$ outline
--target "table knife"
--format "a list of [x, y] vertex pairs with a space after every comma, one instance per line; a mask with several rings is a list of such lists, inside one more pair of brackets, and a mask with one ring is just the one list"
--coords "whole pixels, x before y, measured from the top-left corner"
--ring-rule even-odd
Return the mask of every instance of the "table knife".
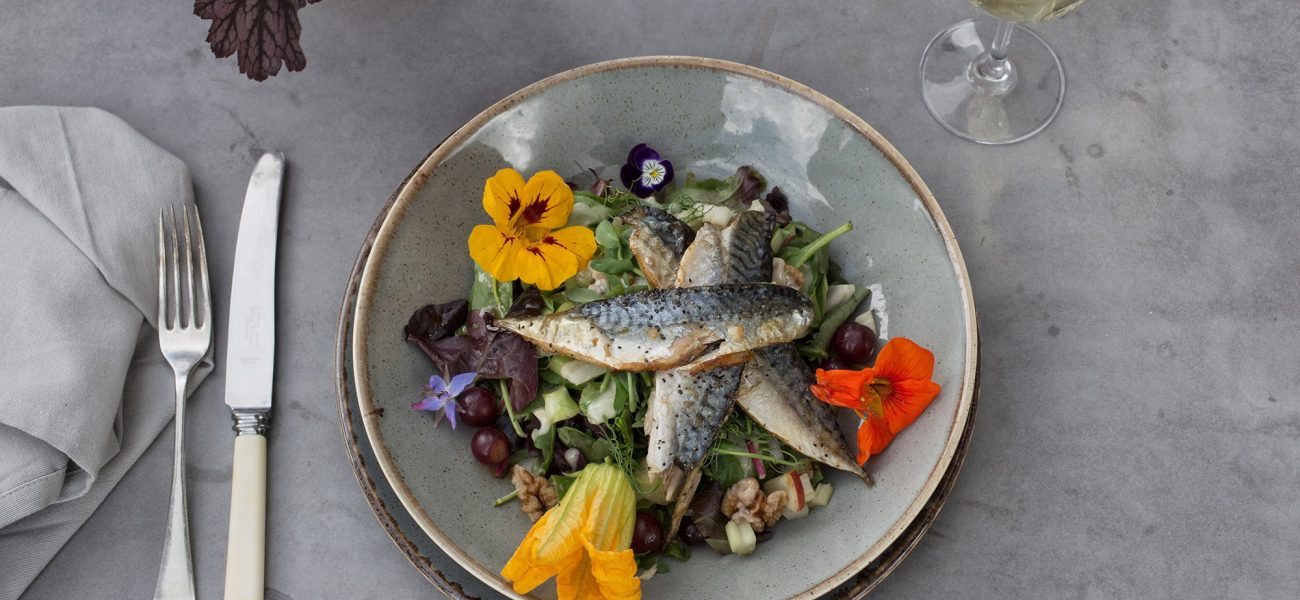
[[283, 154], [268, 151], [259, 158], [248, 185], [238, 232], [231, 292], [226, 363], [226, 402], [231, 409], [236, 435], [234, 445], [225, 586], [225, 600], [262, 600], [264, 592], [267, 436], [271, 418], [275, 339], [275, 283], [278, 222], [284, 165]]

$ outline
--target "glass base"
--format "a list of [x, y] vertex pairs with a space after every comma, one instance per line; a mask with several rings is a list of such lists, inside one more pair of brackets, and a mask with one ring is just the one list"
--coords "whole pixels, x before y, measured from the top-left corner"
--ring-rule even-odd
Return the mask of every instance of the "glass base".
[[1062, 104], [1065, 88], [1064, 72], [1056, 53], [1035, 32], [1016, 24], [1007, 50], [1011, 71], [995, 79], [981, 76], [977, 60], [986, 57], [1000, 22], [989, 19], [978, 19], [961, 22], [941, 32], [929, 44], [922, 58], [920, 69], [923, 99], [928, 110], [939, 123], [955, 135], [982, 144], [1008, 144], [1024, 140], [1043, 130], [1054, 119]]

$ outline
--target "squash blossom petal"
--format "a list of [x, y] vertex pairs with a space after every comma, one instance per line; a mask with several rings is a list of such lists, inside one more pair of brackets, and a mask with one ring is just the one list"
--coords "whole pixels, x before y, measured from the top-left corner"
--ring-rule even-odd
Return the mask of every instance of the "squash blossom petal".
[[933, 353], [906, 338], [895, 338], [885, 344], [872, 367], [860, 371], [844, 370], [816, 370], [817, 383], [810, 388], [817, 398], [828, 404], [853, 409], [863, 420], [857, 432], [858, 464], [865, 464], [869, 457], [881, 453], [899, 432], [914, 422], [940, 392], [941, 387], [933, 381], [934, 359]]
[[485, 271], [499, 281], [513, 281], [518, 279], [544, 290], [554, 289], [586, 266], [596, 250], [595, 234], [586, 227], [565, 227], [573, 209], [574, 199], [572, 191], [559, 175], [552, 171], [540, 171], [526, 181], [518, 171], [507, 168], [499, 171], [485, 182], [482, 202], [485, 211], [493, 221], [493, 225], [477, 225], [471, 232], [468, 241], [470, 257]]
[[556, 577], [558, 597], [562, 600], [581, 599], [631, 600], [641, 598], [640, 580], [636, 578], [636, 564], [630, 545], [634, 527], [636, 498], [629, 477], [616, 466], [605, 464], [593, 464], [586, 467], [558, 505], [549, 510], [529, 531], [501, 573], [519, 594], [528, 593], [552, 577]]

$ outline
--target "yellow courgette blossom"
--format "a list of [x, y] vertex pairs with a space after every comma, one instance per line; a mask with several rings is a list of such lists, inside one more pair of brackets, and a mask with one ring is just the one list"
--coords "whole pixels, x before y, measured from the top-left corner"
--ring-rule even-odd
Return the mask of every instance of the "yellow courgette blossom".
[[519, 594], [528, 593], [552, 577], [556, 577], [559, 600], [588, 599], [624, 600], [641, 598], [640, 581], [636, 576], [636, 564], [630, 547], [635, 521], [635, 494], [629, 477], [616, 466], [605, 464], [593, 464], [586, 467], [558, 505], [549, 510], [535, 523], [501, 573]]
[[562, 178], [552, 170], [535, 173], [526, 183], [518, 171], [507, 168], [499, 171], [485, 182], [482, 207], [493, 218], [494, 225], [478, 225], [472, 231], [468, 241], [470, 257], [485, 271], [499, 281], [508, 282], [518, 279], [544, 290], [554, 289], [584, 268], [596, 251], [595, 235], [589, 228], [580, 226], [565, 227], [574, 206], [574, 194]]

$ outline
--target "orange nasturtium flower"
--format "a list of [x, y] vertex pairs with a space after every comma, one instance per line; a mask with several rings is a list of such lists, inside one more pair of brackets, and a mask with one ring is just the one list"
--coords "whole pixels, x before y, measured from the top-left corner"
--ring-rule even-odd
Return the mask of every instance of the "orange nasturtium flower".
[[507, 168], [499, 171], [484, 184], [483, 207], [493, 220], [494, 225], [478, 225], [472, 231], [468, 241], [470, 256], [480, 267], [499, 281], [506, 282], [518, 279], [544, 290], [554, 289], [586, 266], [596, 250], [595, 234], [587, 227], [578, 226], [566, 227], [574, 204], [574, 194], [561, 177], [553, 171], [542, 171], [535, 174], [526, 182], [518, 171]]
[[847, 370], [816, 370], [817, 383], [810, 388], [816, 397], [826, 403], [854, 410], [863, 420], [858, 430], [858, 464], [865, 464], [868, 458], [883, 451], [899, 432], [914, 422], [940, 392], [940, 386], [931, 380], [934, 368], [934, 354], [906, 338], [895, 338], [888, 341], [879, 353], [874, 366], [859, 371]]
[[501, 572], [517, 593], [526, 594], [553, 576], [557, 578], [557, 592], [560, 600], [589, 599], [628, 600], [641, 598], [640, 581], [636, 576], [636, 563], [630, 546], [635, 522], [636, 496], [629, 478], [619, 467], [607, 464], [590, 464], [585, 468], [557, 506], [550, 509], [533, 526]]

